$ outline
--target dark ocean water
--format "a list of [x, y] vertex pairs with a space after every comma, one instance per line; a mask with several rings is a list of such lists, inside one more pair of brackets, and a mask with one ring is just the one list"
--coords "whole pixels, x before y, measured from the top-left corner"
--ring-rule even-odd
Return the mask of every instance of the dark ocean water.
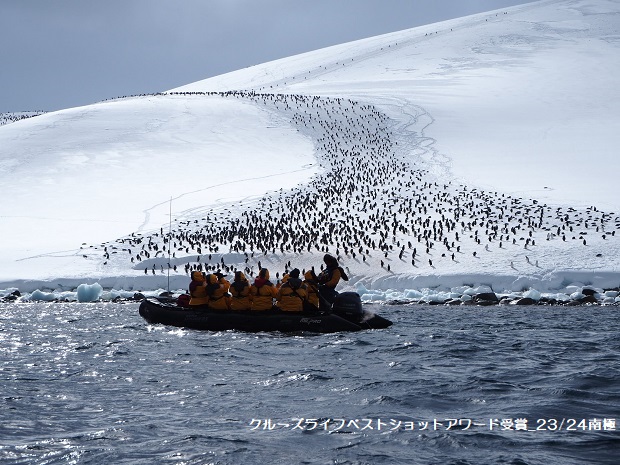
[[235, 332], [214, 333], [147, 325], [137, 313], [137, 304], [0, 304], [0, 464], [296, 464], [547, 464], [620, 463], [620, 362], [619, 307], [507, 307], [369, 306], [396, 323], [387, 330], [321, 335], [246, 334]]

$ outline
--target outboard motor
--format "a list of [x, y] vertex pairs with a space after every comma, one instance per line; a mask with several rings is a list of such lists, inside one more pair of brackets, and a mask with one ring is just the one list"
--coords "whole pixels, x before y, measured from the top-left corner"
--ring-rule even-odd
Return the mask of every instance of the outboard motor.
[[335, 297], [332, 307], [332, 312], [337, 315], [342, 317], [352, 322], [357, 323], [362, 321], [364, 313], [360, 296], [355, 292], [344, 292]]

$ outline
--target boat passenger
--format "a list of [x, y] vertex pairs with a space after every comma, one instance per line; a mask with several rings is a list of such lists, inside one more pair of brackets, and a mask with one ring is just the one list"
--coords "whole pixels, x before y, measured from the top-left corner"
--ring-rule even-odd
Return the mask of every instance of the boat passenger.
[[201, 305], [207, 305], [209, 300], [207, 292], [207, 287], [206, 276], [204, 272], [198, 271], [192, 271], [191, 276], [192, 279], [190, 283], [189, 288], [190, 299], [189, 304], [190, 306]]
[[229, 293], [230, 283], [220, 271], [219, 271], [210, 275], [210, 285], [209, 302], [209, 308], [216, 310], [230, 310], [230, 295]]
[[231, 294], [231, 304], [230, 306], [231, 310], [251, 310], [250, 290], [250, 286], [245, 274], [241, 271], [236, 271], [233, 282], [230, 287], [229, 291]]
[[299, 277], [300, 273], [299, 269], [293, 269], [288, 275], [287, 280], [283, 283], [279, 289], [276, 297], [277, 301], [277, 306], [283, 311], [299, 312], [303, 311], [305, 302], [308, 294], [305, 286]]
[[329, 254], [325, 254], [324, 259], [323, 258], [326, 267], [318, 276], [319, 287], [320, 305], [320, 310], [329, 310], [329, 308], [338, 294], [335, 289], [341, 278], [348, 282], [348, 277], [342, 267], [340, 267], [336, 258]]
[[250, 294], [252, 302], [251, 310], [256, 311], [262, 311], [274, 309], [273, 300], [277, 294], [277, 289], [269, 280], [269, 272], [267, 268], [262, 268], [259, 273], [259, 275], [250, 289]]
[[307, 299], [305, 303], [305, 310], [318, 310], [319, 306], [318, 283], [318, 279], [313, 269], [311, 269], [304, 274], [304, 278], [305, 278], [303, 282], [306, 286], [307, 294], [308, 294]]

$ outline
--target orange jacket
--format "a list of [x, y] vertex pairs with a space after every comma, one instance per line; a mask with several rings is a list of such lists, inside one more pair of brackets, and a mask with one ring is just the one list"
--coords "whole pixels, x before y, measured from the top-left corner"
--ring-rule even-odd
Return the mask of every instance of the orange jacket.
[[247, 280], [243, 274], [241, 274], [242, 278], [237, 282], [233, 282], [230, 287], [229, 291], [231, 294], [230, 304], [231, 306], [231, 310], [251, 310], [250, 286]]
[[[209, 307], [215, 310], [228, 310], [230, 307], [229, 289], [230, 285], [229, 281], [222, 277], [216, 281], [219, 286], [215, 286], [209, 299]], [[217, 275], [210, 275], [216, 278], [217, 280]]]
[[294, 278], [289, 278], [279, 289], [277, 293], [277, 304], [280, 309], [284, 311], [303, 311], [303, 303], [307, 298], [308, 294], [307, 293], [306, 286], [302, 283], [300, 279]]
[[252, 302], [251, 309], [258, 311], [270, 310], [273, 306], [273, 300], [277, 294], [277, 289], [271, 282], [262, 278], [257, 278], [250, 289], [250, 293]]
[[192, 279], [189, 288], [190, 300], [189, 305], [193, 306], [196, 305], [206, 305], [209, 301], [209, 297], [207, 293], [207, 284], [204, 276], [202, 272], [197, 271], [193, 271], [191, 275]]
[[305, 273], [304, 276], [305, 280], [303, 282], [306, 286], [307, 295], [307, 299], [308, 303], [318, 308], [319, 306], [318, 283], [315, 276], [313, 271], [311, 270]]
[[318, 277], [319, 283], [331, 289], [335, 289], [340, 280], [342, 276], [341, 272], [339, 268], [335, 268], [331, 269], [328, 268], [321, 272]]

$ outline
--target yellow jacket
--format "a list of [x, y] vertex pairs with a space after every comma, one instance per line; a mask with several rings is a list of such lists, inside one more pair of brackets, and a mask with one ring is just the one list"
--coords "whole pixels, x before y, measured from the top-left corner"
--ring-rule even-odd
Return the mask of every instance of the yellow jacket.
[[307, 299], [308, 303], [318, 308], [319, 306], [318, 283], [317, 278], [313, 271], [309, 269], [304, 275], [305, 280], [302, 282], [306, 285], [307, 295]]
[[307, 293], [306, 286], [297, 278], [289, 278], [279, 289], [277, 295], [277, 304], [280, 309], [284, 311], [294, 311], [298, 312], [303, 311], [303, 304], [307, 297]]
[[250, 310], [251, 308], [250, 286], [244, 274], [239, 271], [235, 277], [235, 281], [231, 285], [229, 291], [231, 293], [230, 306], [231, 310]]
[[215, 310], [228, 310], [230, 307], [230, 299], [228, 291], [230, 287], [230, 283], [224, 278], [217, 279], [216, 275], [212, 275], [217, 281], [218, 287], [215, 286], [209, 299], [209, 307]]
[[277, 294], [277, 290], [273, 284], [270, 281], [257, 278], [255, 282], [250, 289], [250, 293], [252, 302], [251, 309], [258, 311], [270, 310], [273, 306], [273, 300]]
[[198, 305], [207, 305], [209, 301], [209, 297], [207, 293], [207, 284], [204, 276], [202, 272], [198, 271], [193, 271], [191, 275], [192, 279], [189, 288], [190, 300], [189, 305], [193, 306]]

